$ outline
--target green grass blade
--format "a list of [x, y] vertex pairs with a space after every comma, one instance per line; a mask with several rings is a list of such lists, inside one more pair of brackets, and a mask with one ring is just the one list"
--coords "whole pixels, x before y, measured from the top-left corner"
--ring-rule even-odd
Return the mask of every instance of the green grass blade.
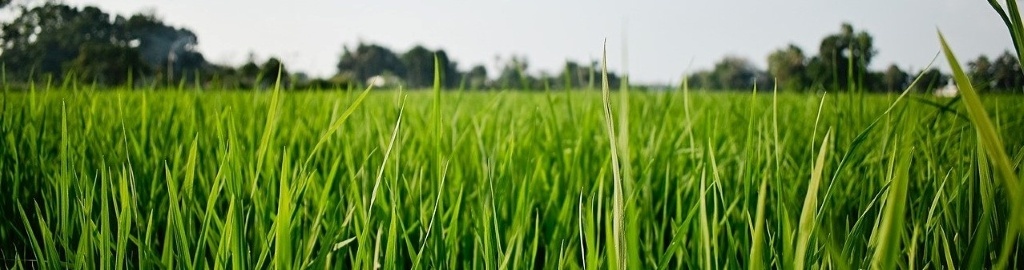
[[389, 159], [400, 129], [405, 105], [403, 100], [392, 134], [381, 165], [378, 171], [371, 193], [371, 198], [368, 205], [366, 206], [367, 214], [367, 222], [369, 223], [372, 219], [372, 208], [377, 195], [377, 192], [384, 174], [387, 162]]
[[751, 246], [749, 254], [750, 260], [749, 269], [754, 270], [764, 269], [764, 262], [762, 257], [765, 251], [764, 250], [765, 214], [768, 179], [762, 179], [760, 186], [758, 190], [758, 195], [756, 207], [756, 212], [754, 222], [754, 232], [752, 233]]
[[826, 133], [825, 137], [822, 143], [808, 184], [804, 202], [799, 221], [799, 231], [796, 244], [795, 259], [795, 269], [806, 269], [807, 265], [806, 262], [811, 236], [814, 232], [815, 228], [818, 188], [823, 175], [823, 170], [825, 163], [829, 142], [832, 136], [831, 127]]
[[257, 191], [259, 186], [258, 184], [265, 158], [270, 147], [271, 141], [274, 136], [275, 128], [277, 124], [277, 117], [279, 116], [280, 98], [281, 91], [278, 84], [276, 84], [272, 94], [268, 111], [264, 127], [256, 155], [257, 162], [252, 175], [250, 196], [255, 200], [258, 198]]
[[961, 67], [943, 35], [939, 32], [938, 34], [943, 51], [952, 69], [953, 77], [963, 98], [970, 119], [979, 138], [980, 146], [987, 155], [992, 167], [1000, 181], [1007, 197], [1007, 206], [1009, 213], [1008, 226], [999, 260], [995, 268], [1002, 269], [1006, 267], [1020, 231], [1024, 225], [1022, 214], [1024, 210], [1024, 198], [1018, 182], [1018, 178], [1011, 163], [997, 129], [990, 118], [978, 94], [973, 87], [968, 76]]
[[706, 196], [709, 191], [706, 183], [707, 173], [707, 169], [705, 166], [702, 170], [700, 178], [698, 206], [700, 212], [699, 215], [700, 241], [701, 245], [701, 266], [704, 268], [714, 268], [712, 261], [713, 252], [712, 245], [711, 229], [709, 223], [708, 204]]
[[613, 233], [612, 245], [617, 268], [614, 268], [620, 270], [627, 269], [626, 244], [624, 223], [624, 211], [625, 205], [623, 197], [623, 185], [622, 175], [620, 171], [620, 157], [617, 151], [616, 133], [611, 106], [607, 67], [607, 54], [605, 46], [602, 53], [602, 100], [604, 111], [605, 126], [609, 140], [613, 175], [612, 229]]
[[1006, 26], [1009, 33], [1016, 52], [1018, 56], [1018, 61], [1024, 64], [1024, 58], [1020, 57], [1024, 51], [1024, 26], [1022, 23], [1020, 13], [1016, 1], [1005, 1], [1007, 5], [1006, 10], [1000, 5], [998, 0], [988, 0], [990, 5], [997, 13], [1003, 21]]
[[335, 134], [352, 114], [366, 98], [373, 88], [372, 82], [342, 114], [330, 124], [329, 128], [323, 132], [310, 152], [304, 164], [308, 166], [308, 165], [319, 151], [321, 151], [323, 146], [327, 142], [331, 135]]
[[[905, 226], [904, 222], [905, 208], [907, 201], [907, 193], [909, 178], [909, 171], [911, 166], [912, 148], [907, 142], [893, 149], [892, 160], [896, 163], [893, 167], [895, 171], [891, 178], [888, 193], [882, 213], [882, 219], [877, 229], [877, 246], [872, 261], [872, 268], [877, 269], [895, 269], [902, 241], [901, 232]], [[908, 141], [911, 137], [913, 124], [911, 130], [903, 140]]]
[[295, 267], [292, 264], [292, 219], [293, 217], [292, 194], [290, 182], [290, 175], [288, 175], [288, 151], [285, 151], [282, 161], [282, 168], [279, 183], [279, 191], [277, 213], [275, 217], [275, 225], [276, 229], [274, 242], [275, 248], [274, 261], [277, 269], [291, 269]]

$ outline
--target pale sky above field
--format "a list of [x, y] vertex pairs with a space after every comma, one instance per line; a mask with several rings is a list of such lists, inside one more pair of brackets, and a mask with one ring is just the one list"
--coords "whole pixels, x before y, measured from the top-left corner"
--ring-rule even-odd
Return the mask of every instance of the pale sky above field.
[[838, 32], [842, 22], [851, 22], [856, 30], [865, 30], [874, 36], [877, 53], [871, 68], [881, 69], [894, 62], [904, 69], [918, 70], [927, 65], [939, 50], [936, 28], [941, 29], [962, 60], [972, 59], [983, 53], [993, 57], [1012, 46], [1005, 28], [996, 13], [982, 0], [849, 0], [843, 1], [797, 0], [678, 1], [658, 0], [618, 1], [609, 0], [587, 1], [470, 1], [462, 0], [416, 1], [412, 0], [356, 1], [302, 0], [297, 1], [237, 0], [204, 1], [196, 0], [64, 0], [71, 5], [94, 5], [123, 16], [152, 9], [168, 24], [192, 29], [199, 37], [199, 49], [210, 61], [235, 65], [245, 62], [250, 51], [261, 61], [271, 56], [280, 57], [291, 71], [303, 71], [315, 76], [328, 76], [334, 73], [343, 45], [354, 47], [360, 40], [384, 45], [400, 53], [419, 43], [432, 49], [443, 48], [465, 69], [483, 63], [493, 77], [496, 73], [495, 56], [524, 55], [529, 59], [529, 72], [558, 72], [567, 58], [583, 62], [600, 58], [602, 39], [608, 39], [610, 69], [623, 71], [622, 51], [623, 33], [628, 37], [628, 71], [635, 82], [677, 82], [684, 72], [708, 68], [726, 54], [747, 57], [761, 68], [765, 68], [767, 54], [790, 43], [798, 44], [808, 55], [816, 54], [820, 40], [826, 35]]

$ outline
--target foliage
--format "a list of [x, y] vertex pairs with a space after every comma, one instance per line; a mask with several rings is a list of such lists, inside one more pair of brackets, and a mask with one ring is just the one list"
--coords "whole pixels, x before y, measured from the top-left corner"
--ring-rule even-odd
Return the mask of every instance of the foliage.
[[517, 89], [534, 90], [539, 89], [536, 84], [536, 79], [528, 75], [529, 62], [524, 56], [513, 55], [506, 60], [502, 64], [496, 83], [501, 89]]
[[918, 83], [914, 85], [914, 90], [923, 93], [927, 93], [944, 85], [949, 81], [950, 77], [942, 72], [936, 68], [931, 68], [922, 72], [919, 76]]
[[[165, 24], [154, 14], [135, 14], [124, 22], [126, 30], [131, 34], [131, 38], [138, 41], [138, 49], [142, 59], [149, 65], [163, 74], [173, 83], [175, 79], [194, 80], [192, 72], [206, 68], [207, 62], [202, 54], [194, 50], [198, 43], [198, 38], [191, 30], [169, 26]], [[173, 78], [172, 74], [179, 74], [180, 78]]]
[[111, 19], [109, 15], [94, 7], [80, 9], [53, 3], [47, 4], [22, 11], [21, 15], [12, 21], [3, 24], [3, 32], [0, 38], [3, 44], [3, 51], [0, 55], [0, 61], [11, 67], [19, 67], [10, 71], [11, 76], [25, 77], [33, 73], [58, 77], [65, 75], [64, 64], [76, 58], [84, 45], [89, 44], [94, 47], [103, 44], [126, 46], [130, 40], [128, 36], [111, 23]]
[[414, 88], [423, 88], [431, 86], [433, 82], [434, 67], [433, 60], [434, 53], [422, 46], [417, 45], [402, 55], [401, 58], [407, 72], [405, 80], [409, 87]]
[[401, 56], [406, 72], [404, 80], [409, 88], [424, 88], [431, 87], [433, 83], [434, 71], [434, 60], [436, 55], [437, 60], [442, 68], [441, 76], [443, 88], [444, 87], [449, 89], [459, 87], [460, 79], [460, 74], [457, 68], [457, 64], [450, 59], [444, 50], [432, 51], [422, 46], [417, 45], [405, 53]]
[[[597, 85], [600, 81], [601, 71], [596, 61], [591, 62], [587, 65], [573, 61], [567, 60], [562, 71], [558, 75], [559, 78], [552, 78], [558, 80], [554, 82], [554, 88], [571, 89], [597, 89]], [[609, 85], [613, 87], [619, 87], [623, 81], [620, 75], [610, 71], [607, 74]]]
[[909, 74], [901, 69], [895, 64], [891, 64], [884, 72], [881, 82], [882, 82], [883, 86], [881, 89], [887, 92], [897, 92], [907, 88], [909, 85], [912, 79]]
[[786, 48], [777, 50], [771, 53], [768, 57], [768, 73], [775, 78], [780, 89], [789, 90], [806, 90], [809, 84], [806, 72], [806, 64], [807, 60], [802, 50], [797, 46], [793, 44], [789, 44]]
[[[534, 93], [443, 92], [436, 121], [431, 92], [370, 92], [357, 107], [358, 94], [350, 92], [243, 93], [220, 91], [59, 91], [39, 88], [36, 92], [3, 94], [0, 109], [0, 190], [0, 243], [5, 267], [56, 268], [265, 268], [277, 263], [300, 267], [360, 269], [376, 263], [383, 269], [498, 268], [518, 269], [599, 268], [611, 266], [612, 178], [601, 96], [596, 90]], [[631, 158], [620, 164], [633, 170], [624, 196], [628, 256], [637, 256], [630, 268], [737, 269], [760, 263], [766, 268], [791, 268], [796, 261], [797, 234], [805, 241], [804, 265], [827, 268], [869, 268], [877, 245], [872, 238], [884, 223], [891, 228], [888, 239], [903, 239], [891, 256], [901, 268], [969, 266], [967, 258], [977, 246], [984, 255], [1000, 250], [1007, 228], [1007, 201], [980, 184], [978, 134], [970, 130], [962, 108], [937, 108], [927, 102], [897, 101], [893, 95], [754, 95], [733, 93], [633, 92], [629, 98], [627, 128], [615, 131], [629, 140]], [[1024, 124], [1020, 96], [999, 96], [986, 100], [986, 107], [1000, 114], [992, 120], [1010, 157], [1021, 157], [1024, 134], [1013, 129]], [[883, 210], [903, 197], [903, 222], [882, 222]], [[815, 204], [805, 207], [809, 179], [817, 166], [821, 168]], [[803, 209], [808, 209], [814, 229], [804, 233], [797, 227]], [[1011, 265], [1019, 265], [1024, 255], [1018, 245], [1009, 256]], [[906, 188], [906, 197], [885, 194], [897, 183]], [[760, 248], [751, 251], [755, 224], [761, 232]], [[918, 96], [922, 101], [945, 102], [936, 97]], [[1001, 257], [980, 256], [986, 265]], [[612, 102], [616, 113], [626, 106]], [[984, 205], [999, 205], [982, 214]], [[983, 224], [990, 234], [977, 233]]]
[[768, 76], [755, 67], [749, 60], [741, 57], [733, 56], [726, 56], [713, 66], [713, 70], [699, 72], [690, 76], [689, 81], [693, 87], [707, 89], [744, 90], [751, 89], [756, 86], [761, 89], [769, 89], [771, 88]]
[[406, 73], [406, 68], [401, 59], [391, 50], [380, 45], [359, 43], [354, 51], [349, 49], [346, 45], [340, 60], [337, 65], [338, 73], [347, 75], [360, 82], [365, 82], [372, 77], [387, 73], [393, 75], [403, 77]]
[[[28, 80], [48, 75], [58, 79], [75, 71], [80, 71], [76, 76], [88, 76], [84, 80], [113, 85], [124, 84], [131, 71], [133, 77], [140, 78], [155, 70], [172, 81], [179, 79], [193, 79], [196, 71], [206, 71], [209, 67], [202, 55], [191, 50], [196, 43], [196, 37], [190, 30], [168, 27], [153, 15], [138, 14], [130, 17], [112, 16], [95, 7], [78, 8], [54, 2], [49, 2], [35, 7], [23, 7], [17, 17], [2, 24], [3, 32], [0, 36], [3, 48], [0, 59], [9, 69], [8, 74], [14, 80]], [[29, 78], [32, 74], [39, 77]]]
[[288, 71], [282, 62], [278, 58], [272, 57], [265, 62], [261, 65], [260, 69], [263, 74], [263, 81], [260, 82], [261, 85], [272, 85], [276, 82], [280, 81], [282, 85], [288, 85], [290, 80]]
[[76, 74], [87, 81], [93, 81], [102, 85], [122, 85], [128, 82], [129, 78], [141, 78], [150, 72], [150, 66], [143, 62], [138, 51], [130, 47], [118, 46], [112, 46], [104, 44], [85, 44], [81, 46], [76, 58], [67, 63], [65, 69], [77, 72]]
[[[276, 69], [256, 61], [253, 56], [241, 66], [233, 67], [209, 63], [197, 49], [198, 37], [192, 30], [166, 25], [155, 13], [140, 13], [126, 17], [110, 15], [95, 7], [75, 7], [57, 2], [46, 2], [35, 6], [6, 6], [17, 14], [3, 24], [0, 36], [0, 62], [6, 67], [7, 80], [24, 86], [30, 81], [61, 80], [67, 75], [76, 80], [112, 86], [126, 83], [132, 78], [133, 87], [162, 85], [178, 89], [187, 84], [202, 88], [253, 89], [267, 87], [276, 77]], [[949, 76], [929, 70], [906, 70], [891, 64], [884, 70], [872, 71], [867, 68], [877, 53], [870, 34], [844, 22], [837, 32], [823, 37], [814, 56], [793, 44], [777, 49], [767, 56], [768, 67], [763, 71], [741, 57], [725, 56], [710, 69], [687, 74], [688, 81], [695, 88], [749, 90], [755, 85], [761, 89], [776, 87], [788, 91], [846, 91], [897, 92], [908, 86], [913, 75], [924, 73], [926, 79], [915, 90], [929, 92], [944, 85]], [[455, 60], [443, 49], [432, 50], [419, 45], [399, 54], [382, 45], [361, 42], [352, 50], [345, 46], [337, 65], [338, 73], [328, 78], [312, 78], [293, 84], [285, 78], [285, 87], [298, 89], [339, 87], [347, 89], [349, 85], [365, 85], [369, 78], [380, 75], [399, 79], [393, 82], [410, 88], [426, 88], [432, 84], [434, 56], [441, 62], [442, 86], [447, 89], [563, 89], [596, 88], [596, 62], [583, 63], [567, 60], [562, 70], [551, 73], [531, 69], [527, 58], [515, 55], [496, 59], [496, 70], [490, 72], [482, 65], [474, 65], [470, 70], [459, 70]], [[983, 55], [968, 64], [968, 75], [972, 77], [981, 91], [1016, 93], [1024, 89], [1024, 71], [1020, 67], [1019, 58], [1008, 51], [994, 59]], [[1007, 15], [1017, 8], [1014, 2], [1004, 10], [996, 0], [989, 1], [1011, 29], [1011, 36], [1018, 46], [1015, 20]], [[618, 87], [622, 82], [617, 74], [609, 72], [610, 83]], [[10, 2], [0, 2], [0, 8]]]
[[1024, 71], [1021, 70], [1020, 64], [1016, 56], [1009, 51], [1006, 51], [992, 61], [987, 55], [981, 55], [974, 60], [968, 62], [966, 73], [969, 77], [977, 90], [982, 91], [1019, 93], [1024, 87]]
[[988, 0], [990, 5], [1003, 21], [1010, 35], [1013, 45], [1013, 47], [1017, 55], [1018, 63], [1024, 62], [1024, 22], [1019, 14], [1021, 14], [1016, 1], [1005, 1], [1005, 7], [996, 0]]
[[[1017, 260], [1021, 256], [1014, 251], [1021, 249], [1017, 242], [1024, 225], [1024, 192], [1021, 188], [1016, 169], [1020, 164], [1014, 164], [1006, 150], [1003, 137], [995, 121], [989, 116], [987, 109], [974, 89], [970, 79], [963, 70], [940, 31], [938, 34], [943, 52], [953, 72], [954, 79], [959, 87], [965, 109], [977, 136], [976, 145], [979, 157], [977, 163], [980, 178], [975, 180], [982, 186], [988, 188], [982, 194], [983, 204], [980, 236], [1003, 237], [996, 261], [993, 265], [992, 269], [1004, 269], [1009, 265], [1021, 265]], [[981, 268], [986, 267], [984, 262], [986, 253], [996, 253], [996, 248], [981, 247], [976, 245], [972, 249], [968, 263], [970, 268]], [[987, 225], [995, 222], [997, 230], [990, 231]], [[1001, 206], [1001, 211], [997, 214], [993, 209], [997, 205]], [[1020, 14], [1016, 13], [1016, 21], [1020, 22]], [[987, 218], [994, 216], [1003, 217], [992, 220]], [[987, 197], [998, 196], [994, 201]]]
[[474, 65], [469, 71], [462, 75], [463, 80], [465, 83], [465, 87], [469, 89], [484, 89], [490, 87], [488, 77], [488, 73], [485, 67], [481, 65]]
[[876, 52], [873, 47], [873, 37], [865, 31], [856, 32], [851, 24], [843, 23], [839, 33], [826, 36], [821, 42], [818, 54], [811, 60], [812, 64], [809, 71], [816, 82], [834, 89], [854, 90], [865, 83], [861, 80], [868, 74], [867, 68]]
[[761, 71], [747, 60], [737, 56], [727, 56], [716, 63], [713, 69], [698, 71], [688, 76], [688, 82], [696, 88], [744, 90], [752, 89], [755, 84], [760, 89], [767, 89], [777, 86], [781, 90], [798, 91], [818, 90], [823, 89], [845, 91], [853, 90], [882, 91], [900, 91], [904, 89], [898, 86], [909, 84], [908, 76], [901, 76], [900, 70], [890, 69], [884, 72], [872, 72], [867, 68], [876, 52], [873, 46], [873, 37], [865, 31], [856, 32], [851, 24], [845, 23], [841, 25], [840, 32], [827, 35], [822, 39], [817, 55], [807, 56], [799, 46], [791, 44], [770, 53], [767, 58], [768, 67], [766, 71]]

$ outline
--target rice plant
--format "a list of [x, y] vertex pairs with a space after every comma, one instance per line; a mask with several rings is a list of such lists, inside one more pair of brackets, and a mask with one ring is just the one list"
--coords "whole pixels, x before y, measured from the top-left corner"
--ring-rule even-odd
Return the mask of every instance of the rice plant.
[[[4, 92], [0, 98], [0, 212], [0, 259], [6, 268], [100, 269], [295, 269], [719, 269], [1006, 268], [1024, 265], [1020, 236], [1024, 219], [1018, 172], [1024, 158], [1024, 97], [976, 94], [944, 38], [939, 37], [963, 98], [949, 99], [907, 92], [899, 94], [830, 93], [806, 94], [754, 91], [750, 93], [691, 92], [685, 82], [679, 90], [656, 92], [621, 91], [616, 103], [605, 78], [600, 89], [529, 92], [512, 91], [478, 92], [442, 90], [436, 72], [434, 89], [308, 92], [211, 90], [169, 89], [104, 89], [74, 84], [31, 86], [28, 92]], [[1020, 22], [1006, 19], [1012, 30]]]

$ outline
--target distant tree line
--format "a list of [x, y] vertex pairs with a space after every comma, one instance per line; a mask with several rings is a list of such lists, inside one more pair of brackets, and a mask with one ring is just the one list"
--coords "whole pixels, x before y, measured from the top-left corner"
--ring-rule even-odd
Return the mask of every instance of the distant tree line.
[[194, 48], [198, 41], [196, 35], [190, 30], [167, 26], [152, 14], [137, 14], [130, 17], [112, 16], [95, 7], [78, 8], [58, 3], [48, 2], [40, 6], [31, 7], [17, 6], [19, 16], [3, 23], [0, 38], [0, 61], [3, 65], [5, 78], [9, 81], [54, 80], [78, 80], [105, 85], [121, 85], [171, 77], [193, 80], [200, 74], [208, 76], [223, 67], [209, 64]]
[[[345, 46], [337, 65], [337, 73], [329, 78], [311, 78], [302, 72], [290, 73], [280, 59], [273, 57], [259, 63], [251, 53], [247, 62], [237, 67], [212, 63], [196, 50], [199, 40], [192, 30], [167, 25], [154, 14], [136, 14], [129, 17], [111, 15], [95, 7], [75, 7], [57, 2], [49, 2], [35, 6], [10, 6], [8, 1], [2, 1], [0, 7], [17, 13], [15, 18], [2, 22], [0, 37], [0, 61], [7, 86], [42, 81], [69, 81], [106, 86], [160, 87], [184, 85], [223, 89], [266, 89], [279, 82], [287, 89], [326, 89], [360, 87], [373, 83], [381, 87], [429, 88], [433, 86], [435, 56], [440, 67], [441, 86], [448, 89], [526, 89], [577, 88], [594, 86], [598, 73], [596, 61], [585, 66], [568, 60], [561, 74], [530, 75], [526, 58], [515, 56], [505, 59], [496, 56], [497, 77], [490, 78], [486, 66], [477, 65], [465, 70], [460, 69], [444, 50], [432, 50], [419, 45], [399, 54], [381, 45], [360, 43], [353, 49]], [[620, 76], [610, 73], [610, 83], [618, 85]]]
[[[747, 59], [735, 56], [727, 56], [717, 62], [712, 69], [699, 71], [689, 74], [686, 81], [690, 87], [707, 89], [748, 90], [756, 85], [760, 89], [770, 89], [776, 86], [780, 89], [794, 91], [845, 90], [879, 92], [898, 92], [908, 88], [917, 76], [921, 76], [913, 90], [920, 92], [931, 91], [946, 84], [950, 77], [935, 68], [911, 72], [902, 69], [893, 63], [881, 71], [868, 70], [868, 66], [877, 52], [874, 48], [872, 36], [864, 31], [855, 31], [852, 25], [843, 23], [839, 32], [823, 37], [816, 55], [809, 56], [798, 46], [791, 44], [770, 53], [767, 58], [768, 70], [760, 70]], [[1024, 88], [1024, 79], [1019, 61], [1011, 52], [1007, 51], [993, 61], [984, 55], [968, 63], [968, 71], [974, 85], [984, 91], [999, 92], [1021, 92]]]
[[[523, 56], [495, 57], [493, 74], [482, 64], [463, 69], [443, 50], [416, 46], [404, 52], [397, 52], [381, 45], [360, 42], [353, 48], [343, 46], [336, 73], [328, 78], [312, 78], [301, 72], [291, 73], [279, 58], [272, 57], [260, 62], [251, 54], [246, 62], [238, 67], [209, 62], [196, 48], [200, 39], [191, 30], [169, 26], [154, 14], [135, 14], [128, 17], [111, 15], [95, 7], [74, 7], [54, 1], [32, 6], [0, 0], [0, 7], [18, 15], [0, 24], [0, 62], [7, 88], [42, 81], [70, 81], [105, 86], [152, 87], [194, 86], [215, 89], [266, 89], [279, 82], [285, 89], [337, 89], [358, 88], [373, 84], [379, 87], [429, 88], [433, 86], [436, 58], [441, 87], [448, 89], [513, 89], [534, 90], [592, 88], [600, 87], [600, 70], [597, 61], [583, 62], [567, 61], [559, 73], [531, 73], [528, 60]], [[850, 24], [842, 24], [841, 31], [824, 37], [816, 55], [807, 56], [801, 48], [791, 44], [768, 55], [768, 70], [758, 69], [752, 62], [741, 57], [726, 56], [710, 69], [689, 74], [686, 81], [691, 88], [748, 90], [755, 86], [769, 90], [777, 82], [780, 89], [799, 91], [832, 90], [899, 91], [907, 87], [916, 75], [891, 64], [885, 71], [872, 71], [867, 68], [876, 54], [871, 35], [863, 31], [856, 32]], [[1009, 51], [992, 60], [983, 55], [968, 64], [969, 71], [980, 88], [992, 91], [1019, 91], [1024, 84], [1019, 62]], [[916, 88], [925, 91], [944, 84], [949, 77], [934, 69], [926, 70]], [[626, 80], [610, 71], [609, 84], [616, 88]]]
[[[437, 60], [437, 66], [441, 68], [439, 72], [441, 87], [448, 89], [517, 89], [534, 90], [594, 87], [594, 81], [599, 75], [596, 61], [585, 66], [573, 61], [567, 61], [563, 70], [557, 75], [542, 73], [538, 76], [532, 75], [527, 72], [529, 64], [526, 58], [514, 55], [507, 59], [496, 57], [499, 72], [494, 79], [489, 78], [487, 68], [482, 65], [476, 65], [465, 71], [459, 69], [457, 63], [450, 58], [444, 50], [433, 51], [422, 46], [416, 46], [405, 52], [400, 54], [380, 45], [360, 43], [354, 50], [345, 47], [337, 66], [338, 73], [330, 80], [336, 82], [370, 83], [376, 81], [380, 85], [402, 85], [409, 88], [425, 88], [433, 86], [435, 71], [435, 56]], [[617, 74], [609, 72], [610, 85], [618, 85], [621, 80]]]

